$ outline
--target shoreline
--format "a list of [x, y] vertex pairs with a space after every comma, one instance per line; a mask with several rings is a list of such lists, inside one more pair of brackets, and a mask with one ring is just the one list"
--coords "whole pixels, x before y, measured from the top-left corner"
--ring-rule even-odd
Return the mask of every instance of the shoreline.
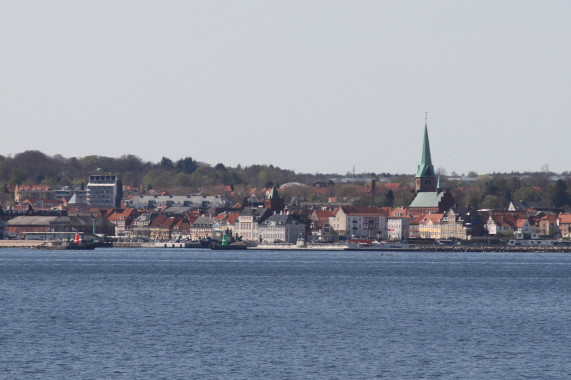
[[[467, 252], [496, 252], [500, 253], [507, 252], [515, 253], [522, 252], [551, 253], [571, 253], [571, 247], [551, 246], [484, 246], [462, 245], [449, 246], [435, 245], [418, 245], [408, 248], [364, 248], [318, 247], [314, 246], [309, 248], [293, 246], [271, 247], [248, 247], [248, 250], [263, 251], [268, 251], [272, 250], [281, 251], [343, 251], [366, 252], [396, 252], [400, 251], [411, 252], [454, 252], [458, 253]], [[44, 245], [45, 241], [25, 240], [0, 240], [0, 249], [7, 248], [38, 249]], [[171, 247], [156, 247], [154, 242], [117, 242], [113, 244], [113, 248], [141, 248], [146, 249], [151, 248], [164, 249], [193, 250], [199, 248]], [[228, 248], [225, 250], [232, 250], [232, 248]]]

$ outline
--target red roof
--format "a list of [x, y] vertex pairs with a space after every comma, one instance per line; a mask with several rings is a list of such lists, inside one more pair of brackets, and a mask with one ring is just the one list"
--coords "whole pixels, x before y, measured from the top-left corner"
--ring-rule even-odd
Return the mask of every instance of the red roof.
[[559, 214], [559, 216], [558, 216], [560, 224], [571, 224], [571, 214]]
[[323, 219], [327, 219], [330, 217], [331, 217], [335, 216], [336, 212], [337, 211], [329, 210], [315, 210], [314, 213], [318, 219], [322, 220]]
[[230, 212], [227, 219], [228, 224], [234, 225], [236, 222], [238, 218], [240, 213], [238, 212]]
[[495, 212], [490, 215], [492, 219], [496, 225], [504, 227], [516, 227], [518, 219], [528, 220], [527, 216], [529, 215], [525, 212], [513, 212], [509, 211], [507, 212]]
[[410, 224], [419, 224], [423, 221], [424, 215], [418, 215], [414, 217], [414, 219], [410, 221]]
[[108, 217], [108, 221], [126, 220], [130, 218], [136, 210], [133, 208], [127, 208], [123, 210], [114, 212], [111, 216]]
[[388, 214], [386, 210], [382, 208], [374, 207], [369, 207], [349, 206], [342, 206], [341, 209], [343, 209], [344, 213], [348, 215], [355, 216], [365, 216], [380, 215], [385, 216]]
[[384, 186], [387, 190], [397, 190], [403, 187], [400, 183], [385, 183]]
[[424, 224], [428, 223], [429, 221], [433, 223], [434, 224], [440, 224], [440, 221], [444, 215], [444, 214], [439, 213], [437, 214], [427, 214], [423, 215], [423, 217], [421, 223]]
[[182, 218], [176, 217], [171, 217], [164, 215], [159, 215], [151, 222], [150, 227], [155, 228], [166, 228], [170, 229]]
[[200, 216], [200, 215], [196, 213], [192, 213], [187, 215], [187, 218], [191, 226]]

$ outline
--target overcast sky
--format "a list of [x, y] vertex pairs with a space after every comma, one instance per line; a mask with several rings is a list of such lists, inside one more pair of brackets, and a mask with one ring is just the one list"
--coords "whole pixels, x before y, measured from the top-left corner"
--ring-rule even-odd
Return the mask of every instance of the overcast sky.
[[300, 1], [73, 1], [0, 1], [0, 123], [3, 129], [0, 155], [13, 155], [30, 149], [67, 157], [136, 155], [147, 161], [158, 162], [164, 155], [174, 160], [187, 156], [214, 165], [221, 162], [227, 166], [269, 164], [299, 172], [322, 173], [371, 172], [414, 173], [419, 162], [426, 111], [434, 166], [450, 173], [481, 173], [548, 169], [559, 172], [571, 169], [571, 0], [547, 1], [425, 1], [306, 0]]

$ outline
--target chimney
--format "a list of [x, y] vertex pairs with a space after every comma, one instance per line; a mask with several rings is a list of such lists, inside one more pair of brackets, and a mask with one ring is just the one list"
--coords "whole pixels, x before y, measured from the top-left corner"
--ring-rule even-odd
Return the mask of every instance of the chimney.
[[376, 180], [373, 179], [372, 181], [371, 190], [372, 195], [373, 199], [375, 198], [376, 188]]

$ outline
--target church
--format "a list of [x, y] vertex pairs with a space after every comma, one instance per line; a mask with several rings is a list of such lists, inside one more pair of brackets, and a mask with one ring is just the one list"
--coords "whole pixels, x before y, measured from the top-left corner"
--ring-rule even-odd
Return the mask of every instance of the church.
[[409, 206], [409, 211], [413, 213], [442, 213], [448, 210], [454, 206], [455, 201], [449, 190], [443, 191], [439, 175], [437, 178], [432, 162], [428, 134], [427, 124], [425, 122], [424, 136], [420, 163], [418, 166], [415, 178], [416, 192], [415, 197]]

